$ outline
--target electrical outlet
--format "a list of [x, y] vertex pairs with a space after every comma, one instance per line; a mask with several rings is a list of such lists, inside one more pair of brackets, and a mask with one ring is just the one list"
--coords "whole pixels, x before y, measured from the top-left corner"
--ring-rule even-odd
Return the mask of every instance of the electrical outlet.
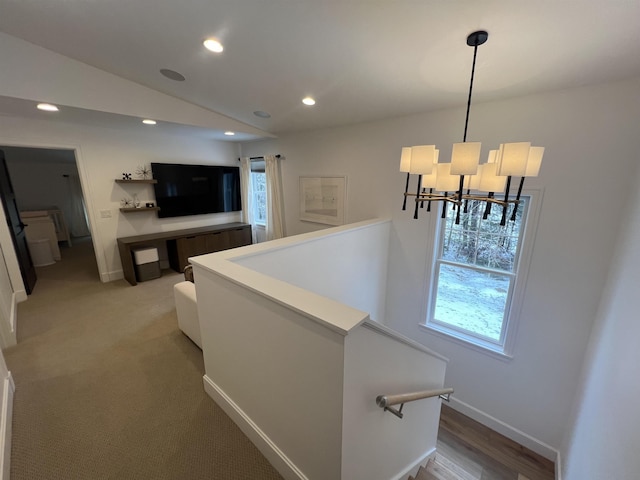
[[108, 210], [101, 210], [100, 213], [101, 218], [112, 218], [112, 215], [111, 210], [110, 210], [106, 209]]

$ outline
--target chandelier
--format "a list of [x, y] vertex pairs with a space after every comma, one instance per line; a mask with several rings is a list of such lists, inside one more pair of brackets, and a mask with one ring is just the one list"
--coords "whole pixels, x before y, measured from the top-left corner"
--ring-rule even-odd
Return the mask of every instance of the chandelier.
[[[493, 203], [503, 208], [500, 225], [505, 225], [510, 207], [511, 211], [510, 221], [515, 220], [525, 177], [538, 177], [544, 151], [544, 147], [531, 146], [531, 142], [501, 143], [499, 148], [490, 152], [486, 163], [480, 164], [481, 142], [467, 142], [467, 133], [478, 47], [487, 41], [489, 34], [485, 31], [476, 31], [467, 36], [467, 45], [474, 48], [473, 58], [464, 129], [463, 142], [453, 144], [451, 163], [439, 163], [439, 151], [435, 145], [424, 145], [401, 148], [400, 171], [407, 173], [403, 205], [405, 211], [408, 197], [415, 197], [414, 219], [418, 218], [419, 205], [423, 206], [427, 201], [427, 211], [431, 210], [431, 201], [442, 201], [442, 218], [446, 218], [449, 202], [457, 209], [456, 224], [460, 224], [460, 214], [462, 209], [466, 214], [469, 200], [485, 202], [484, 219], [489, 215]], [[512, 177], [520, 177], [516, 198], [510, 198]], [[411, 175], [418, 175], [416, 193], [409, 193], [410, 179]]]

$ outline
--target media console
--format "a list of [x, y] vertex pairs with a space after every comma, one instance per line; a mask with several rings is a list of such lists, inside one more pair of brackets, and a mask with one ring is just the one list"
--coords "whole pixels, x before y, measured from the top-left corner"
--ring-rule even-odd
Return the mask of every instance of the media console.
[[251, 244], [252, 240], [250, 225], [241, 223], [229, 223], [204, 227], [117, 238], [117, 241], [124, 277], [131, 285], [137, 285], [132, 249], [139, 247], [154, 245], [153, 242], [166, 241], [170, 267], [178, 272], [182, 272], [188, 264], [188, 258], [204, 254]]

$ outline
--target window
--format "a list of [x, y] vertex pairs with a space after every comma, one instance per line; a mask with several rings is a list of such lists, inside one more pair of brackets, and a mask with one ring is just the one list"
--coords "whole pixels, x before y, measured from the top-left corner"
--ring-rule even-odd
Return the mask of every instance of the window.
[[251, 185], [253, 206], [252, 204], [254, 222], [258, 225], [266, 226], [266, 177], [264, 165], [264, 161], [259, 162], [252, 162], [251, 167]]
[[515, 318], [514, 298], [518, 297], [526, 262], [522, 262], [526, 226], [532, 201], [532, 196], [523, 196], [519, 205], [515, 221], [508, 221], [506, 226], [500, 226], [502, 207], [494, 205], [488, 217], [484, 220], [485, 202], [469, 201], [467, 213], [462, 213], [459, 225], [455, 224], [456, 211], [449, 207], [447, 218], [441, 221], [433, 264], [430, 298], [426, 324], [429, 328], [495, 352], [509, 354], [506, 345], [509, 331]]

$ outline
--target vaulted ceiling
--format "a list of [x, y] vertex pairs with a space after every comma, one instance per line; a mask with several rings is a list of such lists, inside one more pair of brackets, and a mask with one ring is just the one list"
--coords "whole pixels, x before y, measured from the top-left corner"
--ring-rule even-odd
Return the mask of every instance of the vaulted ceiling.
[[[619, 79], [640, 76], [640, 3], [636, 0], [546, 0], [531, 2], [508, 0], [394, 0], [188, 0], [133, 0], [112, 2], [79, 0], [1, 0], [0, 31], [273, 134], [377, 120], [465, 104], [473, 51], [464, 41], [469, 33], [480, 28], [489, 31], [489, 41], [479, 48], [473, 102], [478, 102]], [[215, 36], [225, 47], [218, 55], [203, 48], [202, 41]], [[174, 81], [160, 74], [160, 69], [171, 69], [185, 76], [185, 81]], [[309, 94], [318, 101], [314, 107], [304, 106], [300, 100]], [[255, 111], [269, 112], [270, 118], [256, 117]]]

